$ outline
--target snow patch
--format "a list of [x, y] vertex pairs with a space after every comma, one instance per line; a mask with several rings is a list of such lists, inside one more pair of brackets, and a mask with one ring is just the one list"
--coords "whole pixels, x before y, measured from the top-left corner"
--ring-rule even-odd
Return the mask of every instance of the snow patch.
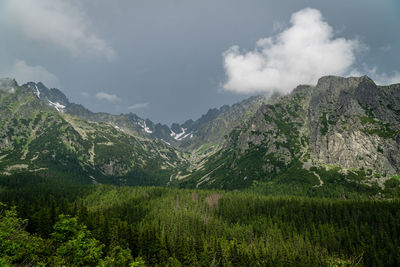
[[165, 144], [166, 142], [166, 144], [171, 146], [171, 144], [163, 139], [161, 139]]
[[122, 132], [125, 132], [124, 129], [119, 127], [120, 126], [109, 124], [112, 126], [116, 129]]
[[174, 138], [175, 140], [180, 141], [193, 134], [190, 132], [191, 133], [186, 133], [187, 128], [181, 128], [181, 133], [178, 134], [171, 130], [171, 132], [170, 136]]
[[33, 86], [29, 84], [28, 87], [28, 88], [32, 90], [32, 91], [37, 97], [38, 98], [40, 99], [40, 92], [36, 84]]
[[150, 134], [153, 133], [150, 129], [151, 128], [148, 128], [145, 121], [140, 121], [139, 120], [138, 125], [142, 127], [145, 132]]
[[37, 86], [35, 85], [36, 92], [35, 90], [34, 92], [39, 99], [40, 99], [40, 92]]
[[191, 133], [189, 133], [185, 135], [180, 139], [185, 139], [187, 137], [191, 135]]
[[64, 112], [64, 109], [66, 107], [58, 102], [53, 102], [49, 100], [48, 101], [50, 106], [54, 107], [57, 111], [62, 112]]

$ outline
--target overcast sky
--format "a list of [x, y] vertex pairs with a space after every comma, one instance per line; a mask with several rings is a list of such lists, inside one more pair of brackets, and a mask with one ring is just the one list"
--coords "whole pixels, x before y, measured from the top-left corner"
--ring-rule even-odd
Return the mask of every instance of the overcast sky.
[[299, 83], [314, 84], [321, 75], [368, 75], [380, 84], [400, 82], [400, 5], [398, 0], [337, 0], [333, 1], [291, 0], [271, 1], [261, 0], [70, 0], [0, 0], [0, 76], [11, 76], [21, 83], [28, 81], [41, 81], [47, 86], [60, 88], [71, 101], [83, 104], [91, 110], [109, 112], [116, 114], [132, 112], [156, 122], [169, 123], [195, 119], [210, 108], [233, 103], [255, 94], [267, 94], [272, 91], [289, 92]]

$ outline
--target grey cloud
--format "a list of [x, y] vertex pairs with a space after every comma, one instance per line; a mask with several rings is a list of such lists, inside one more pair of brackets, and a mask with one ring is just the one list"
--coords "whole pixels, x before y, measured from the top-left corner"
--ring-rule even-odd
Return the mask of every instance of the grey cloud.
[[109, 102], [116, 102], [120, 101], [120, 99], [117, 95], [113, 94], [109, 94], [104, 92], [99, 92], [96, 94], [96, 98], [100, 100], [105, 100]]
[[46, 86], [53, 87], [59, 87], [60, 83], [57, 77], [42, 66], [32, 66], [28, 65], [25, 61], [21, 60], [16, 60], [8, 72], [3, 74], [2, 76], [6, 76], [11, 77], [16, 79], [19, 84], [26, 83], [30, 81], [39, 82], [43, 82]]
[[127, 108], [130, 110], [142, 109], [147, 108], [149, 107], [149, 103], [147, 102], [145, 103], [137, 103], [130, 106]]
[[105, 57], [110, 60], [114, 59], [116, 55], [114, 49], [102, 39], [95, 35], [89, 28], [90, 22], [84, 11], [73, 5], [71, 1], [53, 0], [20, 0], [16, 1], [12, 0], [5, 0], [0, 14], [2, 18], [2, 22], [9, 27], [22, 33], [28, 39], [40, 42], [46, 45], [51, 44], [66, 50], [76, 57], [84, 55], [100, 55]]

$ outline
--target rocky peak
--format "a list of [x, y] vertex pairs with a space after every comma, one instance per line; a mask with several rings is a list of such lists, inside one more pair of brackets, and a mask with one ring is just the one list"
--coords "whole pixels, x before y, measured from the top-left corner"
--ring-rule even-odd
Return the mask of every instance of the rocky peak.
[[354, 77], [344, 77], [329, 75], [331, 76], [324, 76], [319, 79], [316, 86], [317, 89], [328, 91], [335, 89], [353, 88], [358, 86], [359, 83], [366, 81], [374, 83], [368, 76]]
[[5, 91], [11, 93], [15, 92], [15, 89], [18, 85], [15, 79], [9, 78], [0, 78], [0, 89], [1, 91]]
[[394, 93], [376, 85], [368, 76], [344, 78], [332, 76], [328, 76], [320, 79], [313, 93], [310, 103], [308, 120], [310, 125], [310, 146], [317, 160], [327, 164], [336, 164], [345, 168], [359, 168], [372, 169], [381, 174], [395, 174], [399, 169], [399, 145], [395, 138], [399, 138], [399, 120], [396, 109], [399, 100]]
[[39, 82], [37, 83], [33, 82], [29, 82], [23, 86], [27, 87], [32, 90], [33, 93], [40, 99], [46, 101], [46, 100], [50, 103], [57, 103], [63, 106], [68, 106], [70, 103], [66, 96], [58, 89], [54, 88], [48, 89], [43, 83]]
[[323, 182], [327, 177], [315, 175], [318, 170], [322, 175], [330, 168], [335, 169], [336, 177], [344, 177], [350, 181], [352, 175], [358, 174], [369, 183], [381, 177], [383, 181], [400, 172], [400, 85], [378, 86], [367, 76], [346, 78], [334, 76], [321, 77], [315, 86], [301, 85], [294, 89], [291, 94], [270, 99], [257, 110], [247, 121], [230, 131], [227, 141], [222, 149], [205, 163], [193, 176], [199, 185], [206, 187], [227, 186], [224, 179], [228, 175], [235, 186], [248, 186], [248, 177], [262, 177], [267, 181], [272, 181], [277, 177], [289, 177], [296, 180], [296, 174], [310, 172], [315, 184], [314, 188], [324, 186]]
[[171, 126], [171, 130], [176, 133], [180, 133], [182, 130], [181, 131], [181, 126], [177, 123], [173, 123]]
[[326, 112], [339, 111], [337, 112], [343, 113], [346, 111], [353, 110], [350, 115], [358, 114], [362, 112], [357, 102], [359, 102], [366, 96], [361, 96], [367, 92], [369, 96], [375, 94], [377, 86], [375, 84], [368, 76], [356, 77], [351, 77], [347, 78], [335, 76], [324, 76], [318, 80], [317, 84], [314, 88], [311, 96], [310, 105], [312, 113], [316, 115]]

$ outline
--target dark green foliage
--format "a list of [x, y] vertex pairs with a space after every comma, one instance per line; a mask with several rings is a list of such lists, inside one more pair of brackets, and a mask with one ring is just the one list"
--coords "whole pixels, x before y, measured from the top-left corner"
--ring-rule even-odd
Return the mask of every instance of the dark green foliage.
[[[0, 262], [1, 266], [21, 265], [32, 266], [126, 266], [130, 266], [134, 263], [129, 249], [124, 249], [117, 247], [111, 251], [111, 255], [102, 259], [104, 245], [97, 240], [91, 237], [90, 231], [83, 225], [79, 224], [77, 218], [63, 215], [59, 216], [58, 220], [54, 225], [53, 232], [50, 239], [44, 239], [35, 235], [31, 234], [25, 230], [27, 220], [20, 219], [17, 215], [15, 208], [7, 209], [6, 205], [0, 202]], [[135, 263], [141, 263], [140, 261]], [[143, 264], [138, 266], [144, 266]]]
[[371, 129], [364, 130], [365, 133], [368, 134], [372, 135], [373, 134], [377, 135], [386, 139], [391, 138], [393, 138], [399, 134], [399, 131], [396, 131], [391, 129], [389, 124], [385, 124], [381, 123], [378, 125], [380, 126], [379, 128]]
[[31, 235], [24, 229], [26, 225], [27, 221], [18, 217], [15, 208], [7, 209], [6, 205], [0, 202], [0, 262], [2, 266], [6, 266], [9, 264], [15, 264], [32, 265], [40, 264], [43, 256], [46, 256], [46, 242], [39, 237]]
[[51, 264], [58, 266], [67, 265], [72, 266], [95, 266], [99, 264], [101, 258], [103, 245], [100, 245], [99, 241], [90, 237], [90, 233], [86, 228], [86, 227], [79, 224], [76, 218], [72, 218], [68, 216], [60, 215], [59, 217], [59, 221], [54, 224], [54, 231], [51, 236], [56, 249], [55, 255], [51, 257]]
[[324, 111], [320, 118], [321, 125], [320, 130], [321, 135], [323, 135], [323, 136], [327, 134], [329, 127], [327, 116], [327, 113], [325, 112]]
[[[327, 266], [335, 262], [351, 262], [362, 254], [362, 263], [370, 266], [377, 264], [396, 265], [398, 257], [399, 235], [395, 225], [400, 221], [399, 205], [398, 201], [357, 201], [286, 198], [273, 198], [258, 196], [252, 194], [151, 188], [123, 188], [99, 187], [98, 191], [86, 198], [89, 214], [87, 220], [97, 222], [100, 215], [112, 220], [107, 223], [115, 226], [112, 231], [121, 244], [128, 243], [134, 257], [141, 256], [151, 265], [166, 265], [172, 261], [186, 266], [209, 266], [213, 264], [224, 266], [255, 266], [259, 265], [280, 266]], [[139, 217], [133, 213], [140, 208]], [[110, 244], [117, 241], [103, 241]]]
[[[395, 266], [399, 264], [400, 233], [397, 229], [400, 222], [400, 204], [397, 200], [389, 201], [316, 199], [287, 197], [268, 197], [252, 192], [232, 192], [141, 187], [92, 186], [80, 190], [69, 187], [59, 191], [52, 185], [41, 193], [32, 186], [36, 199], [27, 192], [25, 196], [18, 194], [16, 187], [23, 185], [9, 182], [1, 185], [0, 199], [16, 203], [20, 215], [29, 220], [24, 222], [15, 218], [13, 225], [27, 223], [28, 234], [24, 229], [23, 240], [16, 248], [20, 253], [17, 258], [9, 258], [3, 251], [0, 257], [3, 262], [14, 264], [26, 260], [36, 264], [43, 263], [51, 266], [56, 264], [75, 265], [134, 266], [241, 266], [348, 266], [360, 261], [361, 265], [370, 266], [382, 265]], [[303, 180], [293, 186], [303, 183], [317, 184], [317, 177], [306, 174], [298, 174]], [[398, 190], [399, 183], [396, 177], [387, 182], [387, 186]], [[7, 232], [1, 226], [4, 221], [4, 215], [0, 220], [0, 234]], [[327, 176], [336, 172], [327, 170]], [[312, 169], [322, 175], [322, 170]]]
[[392, 106], [394, 105], [388, 104], [387, 103], [387, 108], [393, 111], [396, 115], [400, 116], [400, 109], [396, 109]]
[[400, 198], [400, 175], [399, 175], [392, 177], [393, 178], [387, 180], [384, 185], [385, 187], [384, 191], [385, 195], [398, 198], [399, 196]]
[[363, 130], [363, 132], [367, 134], [372, 135], [374, 134], [386, 139], [390, 138], [394, 138], [395, 136], [399, 134], [399, 132], [392, 129], [391, 128], [389, 123], [384, 123], [380, 121], [373, 117], [369, 117], [361, 116], [359, 118], [362, 125], [366, 126]]
[[[367, 116], [359, 116], [360, 121], [361, 123], [364, 127], [363, 132], [369, 135], [377, 135], [381, 137], [386, 139], [393, 138], [399, 134], [399, 131], [393, 130], [390, 123], [386, 123], [381, 121], [382, 120], [377, 119], [374, 113], [374, 109], [361, 105], [363, 108]], [[397, 112], [389, 103], [387, 107], [387, 108], [392, 111]]]

